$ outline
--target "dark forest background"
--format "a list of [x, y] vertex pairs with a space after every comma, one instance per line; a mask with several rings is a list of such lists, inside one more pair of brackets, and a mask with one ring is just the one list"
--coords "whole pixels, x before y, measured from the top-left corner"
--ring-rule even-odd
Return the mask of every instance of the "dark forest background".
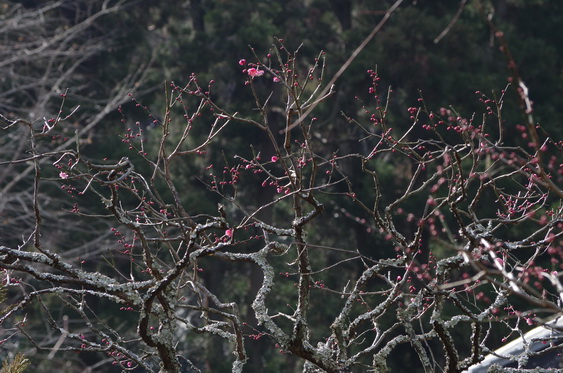
[[[238, 60], [259, 61], [272, 51], [272, 44], [297, 53], [301, 69], [306, 70], [323, 50], [327, 61], [325, 76], [330, 79], [381, 19], [394, 0], [284, 0], [252, 1], [247, 0], [135, 1], [31, 0], [0, 3], [0, 113], [33, 121], [58, 112], [64, 94], [66, 110], [80, 104], [68, 137], [81, 130], [80, 151], [94, 159], [118, 159], [127, 153], [122, 144], [124, 129], [138, 123], [145, 131], [145, 146], [150, 150], [158, 147], [159, 123], [164, 114], [166, 81], [182, 85], [194, 72], [203, 87], [212, 79], [214, 100], [231, 112], [238, 111], [252, 117], [254, 100]], [[348, 151], [357, 145], [358, 128], [349, 125], [345, 116], [363, 117], [362, 98], [367, 97], [371, 82], [366, 70], [378, 70], [381, 87], [393, 87], [389, 117], [397, 131], [405, 131], [410, 126], [408, 107], [416, 106], [420, 98], [435, 112], [444, 107], [468, 118], [483, 106], [480, 91], [492, 97], [508, 88], [504, 113], [506, 121], [512, 123], [506, 130], [507, 139], [518, 136], [517, 124], [524, 121], [510, 78], [513, 73], [487, 17], [494, 21], [497, 33], [501, 31], [533, 100], [536, 120], [553, 138], [560, 139], [563, 134], [560, 116], [563, 88], [563, 3], [559, 0], [504, 0], [462, 1], [406, 0], [335, 84], [336, 94], [316, 111], [324, 131], [315, 134], [326, 145], [325, 154]], [[178, 165], [175, 176], [186, 204], [202, 211], [215, 211], [218, 200], [201, 186], [206, 164], [223, 162], [225, 154], [251, 158], [253, 151], [267, 153], [261, 133], [247, 126], [231, 126], [221, 140], [197, 163]], [[322, 237], [325, 244], [350, 241], [350, 245], [368, 252], [374, 245], [392, 251], [383, 238], [373, 241], [357, 207], [343, 203], [336, 205], [327, 204], [326, 231], [309, 233]], [[48, 241], [63, 248], [74, 248], [73, 256], [86, 260], [94, 259], [98, 250], [117, 245], [108, 227], [80, 227], [69, 233], [55, 215], [45, 222], [50, 227]], [[205, 270], [202, 277], [214, 294], [235, 294], [242, 306], [251, 297], [261, 279], [255, 269], [243, 267], [236, 270], [219, 264]], [[298, 371], [300, 363], [279, 353], [262, 339], [248, 347], [250, 360], [244, 371], [253, 372]], [[223, 358], [222, 342], [195, 338], [190, 342], [206, 372], [229, 371], [231, 362]], [[21, 239], [21, 229], [34, 224], [5, 203], [0, 208], [0, 244], [17, 246]], [[380, 164], [381, 181], [390, 191], [407, 170], [398, 165]], [[416, 372], [420, 368], [408, 365], [410, 351], [398, 351], [390, 362], [394, 372]], [[52, 368], [21, 339], [17, 347], [45, 372]], [[271, 107], [276, 108], [276, 83], [265, 77], [254, 81], [258, 92], [274, 91]], [[272, 197], [249, 183], [240, 192], [255, 196], [257, 206]], [[91, 365], [97, 356], [76, 355], [75, 364]], [[9, 186], [15, 175], [4, 175], [3, 193], [18, 193]], [[3, 138], [0, 147], [16, 146], [16, 140]], [[327, 278], [327, 283], [340, 287], [339, 279]], [[106, 318], [104, 304], [99, 304], [99, 315]], [[232, 288], [220, 288], [228, 277]], [[1, 156], [4, 161], [11, 157], [8, 149]], [[441, 248], [436, 243], [433, 249], [439, 257]], [[271, 111], [272, 123], [276, 123], [276, 110]], [[360, 189], [364, 181], [351, 179]], [[103, 12], [117, 4], [120, 10]], [[358, 165], [349, 164], [350, 176]], [[251, 309], [241, 306], [251, 319]], [[53, 201], [61, 191], [53, 189]], [[347, 271], [359, 271], [351, 263]], [[468, 336], [461, 330], [457, 338]], [[331, 307], [319, 301], [319, 307]]]

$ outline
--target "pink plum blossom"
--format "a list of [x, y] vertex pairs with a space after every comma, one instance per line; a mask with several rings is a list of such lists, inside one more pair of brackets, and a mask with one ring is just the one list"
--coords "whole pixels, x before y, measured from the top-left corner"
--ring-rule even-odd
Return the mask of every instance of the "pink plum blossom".
[[239, 65], [243, 66], [244, 65], [246, 64], [246, 60], [244, 59], [240, 59], [239, 61]]
[[263, 70], [259, 70], [255, 68], [249, 68], [247, 71], [248, 75], [253, 78], [256, 77], [262, 76], [264, 73], [264, 71]]
[[66, 179], [70, 176], [66, 173], [61, 171], [59, 174], [59, 177], [62, 179]]

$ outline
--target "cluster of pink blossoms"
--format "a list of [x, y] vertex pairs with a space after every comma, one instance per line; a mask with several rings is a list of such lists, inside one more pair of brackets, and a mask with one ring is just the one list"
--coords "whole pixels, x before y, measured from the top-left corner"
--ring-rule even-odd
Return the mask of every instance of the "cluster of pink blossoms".
[[[258, 68], [251, 67], [244, 71], [242, 72], [246, 72], [252, 78], [258, 77], [262, 76], [265, 72], [265, 71]], [[248, 63], [245, 59], [240, 59], [239, 61], [239, 65], [244, 66]], [[279, 82], [282, 80], [276, 76], [277, 77], [273, 77], [273, 81], [275, 82]]]
[[254, 68], [249, 68], [247, 71], [248, 75], [253, 78], [256, 77], [262, 76], [265, 73], [263, 72], [265, 71]]

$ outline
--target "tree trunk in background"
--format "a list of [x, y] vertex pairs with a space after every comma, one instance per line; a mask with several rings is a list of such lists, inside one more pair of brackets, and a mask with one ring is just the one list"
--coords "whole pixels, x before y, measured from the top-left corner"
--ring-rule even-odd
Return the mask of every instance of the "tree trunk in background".
[[192, 21], [194, 30], [198, 32], [204, 32], [205, 30], [204, 15], [204, 11], [202, 7], [202, 0], [190, 0], [190, 14]]
[[350, 1], [335, 0], [331, 0], [330, 3], [333, 10], [340, 23], [343, 30], [350, 30], [352, 26], [352, 2]]

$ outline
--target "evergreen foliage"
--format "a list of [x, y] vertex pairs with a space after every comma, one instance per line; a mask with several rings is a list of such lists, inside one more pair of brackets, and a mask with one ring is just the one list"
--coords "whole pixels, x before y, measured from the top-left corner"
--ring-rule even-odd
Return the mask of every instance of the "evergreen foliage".
[[[368, 337], [381, 327], [392, 349], [379, 362], [364, 356], [345, 369], [360, 371], [366, 367], [397, 372], [434, 370], [455, 360], [451, 351], [440, 351], [440, 345], [467, 346], [477, 324], [468, 314], [482, 310], [491, 324], [489, 349], [500, 346], [512, 328], [526, 329], [521, 320], [543, 319], [555, 311], [529, 307], [530, 299], [510, 295], [510, 307], [527, 313], [498, 318], [493, 306], [511, 283], [505, 278], [478, 286], [479, 292], [440, 297], [436, 290], [463, 287], [480, 273], [456, 262], [466, 237], [488, 239], [477, 222], [492, 221], [510, 209], [532, 180], [527, 173], [534, 163], [533, 133], [538, 132], [548, 149], [540, 158], [556, 187], [561, 186], [560, 94], [563, 90], [563, 14], [559, 0], [471, 2], [404, 1], [385, 26], [335, 83], [334, 93], [326, 99], [315, 96], [317, 83], [327, 83], [395, 1], [272, 0], [258, 1], [191, 0], [183, 1], [8, 1], [0, 6], [0, 25], [7, 48], [0, 50], [1, 175], [0, 246], [17, 251], [3, 254], [1, 268], [11, 273], [26, 259], [40, 266], [53, 262], [45, 278], [18, 277], [34, 296], [8, 291], [8, 301], [18, 305], [27, 295], [27, 330], [49, 330], [29, 341], [20, 336], [12, 345], [25, 354], [37, 343], [45, 350], [32, 357], [18, 354], [12, 363], [5, 362], [1, 372], [22, 372], [31, 361], [34, 367], [51, 372], [67, 358], [74, 362], [68, 373], [106, 362], [102, 371], [157, 369], [157, 360], [175, 359], [163, 352], [171, 345], [151, 334], [163, 312], [176, 312], [188, 332], [174, 346], [188, 356], [178, 363], [187, 371], [225, 372], [245, 363], [244, 372], [315, 371], [326, 361], [343, 361], [364, 351], [359, 335], [347, 336], [358, 342], [333, 360], [320, 355], [321, 347], [279, 342], [284, 339], [263, 325], [274, 321], [292, 338], [307, 327], [307, 339], [321, 346], [338, 330], [336, 319], [353, 291], [359, 297], [338, 322], [344, 325], [383, 305], [394, 286], [411, 295], [378, 314], [374, 331], [363, 325], [354, 332]], [[517, 266], [534, 257], [535, 272], [558, 271], [559, 242], [549, 254], [548, 232], [561, 241], [561, 198], [548, 191], [549, 197], [529, 197], [538, 206], [531, 217], [495, 227], [495, 240], [520, 243], [526, 248], [504, 260]], [[151, 291], [167, 282], [154, 273], [172, 273], [182, 260], [214, 240], [227, 248], [191, 260], [174, 291], [190, 288], [194, 293], [180, 308], [144, 314]], [[292, 133], [291, 143], [284, 143], [282, 132], [304, 111], [288, 109], [299, 93], [320, 100], [312, 116]], [[531, 294], [551, 306], [559, 290], [539, 273], [523, 272], [521, 280], [543, 289], [544, 294]], [[257, 294], [264, 289], [264, 269], [272, 269], [275, 288], [263, 305], [280, 317], [259, 320]], [[411, 284], [397, 279], [405, 272], [400, 254], [411, 240], [419, 245], [417, 272], [410, 272]], [[514, 61], [529, 90], [537, 131], [529, 127], [512, 65]], [[480, 137], [462, 129], [468, 122], [495, 137], [503, 136], [487, 155], [478, 153]], [[159, 285], [138, 286], [139, 299], [124, 288], [98, 296], [121, 281], [150, 281], [153, 275]], [[405, 334], [422, 336], [412, 345], [398, 338], [402, 320], [411, 318], [421, 323]], [[461, 179], [468, 181], [464, 192], [480, 203], [476, 220], [470, 199], [451, 204]], [[285, 318], [307, 298], [307, 326]], [[79, 283], [68, 296], [58, 290], [56, 276], [68, 276]], [[486, 20], [490, 13], [514, 60], [506, 60], [500, 40]], [[155, 222], [149, 234], [133, 221], [147, 211]], [[387, 273], [371, 277], [356, 288], [369, 266], [385, 266]], [[11, 333], [21, 326], [21, 312], [1, 320]], [[297, 185], [288, 171], [303, 159], [300, 177], [312, 185]], [[243, 329], [244, 345], [226, 333], [227, 326]], [[427, 275], [439, 277], [437, 265], [452, 266], [437, 286]], [[316, 215], [303, 234], [295, 221], [310, 214]], [[467, 364], [472, 349], [461, 347], [459, 363]], [[298, 266], [306, 246], [312, 269]], [[261, 226], [258, 222], [297, 231], [291, 235]], [[433, 363], [422, 361], [411, 367], [403, 362], [433, 355]], [[154, 264], [147, 263], [139, 249], [152, 249]], [[501, 148], [512, 150], [512, 161], [497, 158]], [[411, 179], [418, 192], [401, 199]], [[538, 191], [550, 188], [547, 179], [535, 180]], [[171, 321], [160, 324], [160, 330], [178, 331]], [[442, 317], [461, 326], [441, 329]], [[266, 72], [263, 77], [248, 77], [252, 67]], [[475, 232], [448, 231], [464, 223]], [[259, 253], [268, 251], [268, 266], [261, 264]], [[19, 251], [37, 256], [15, 261]], [[87, 276], [98, 273], [106, 289]], [[459, 162], [451, 161], [448, 151], [460, 152]], [[426, 304], [425, 290], [433, 294], [435, 303]], [[501, 175], [516, 163], [513, 178]], [[62, 315], [77, 323], [65, 329]], [[533, 257], [537, 241], [546, 251]], [[375, 153], [377, 140], [388, 147]], [[435, 314], [424, 311], [439, 303]], [[173, 290], [157, 295], [169, 299]], [[345, 343], [335, 337], [334, 346]]]

